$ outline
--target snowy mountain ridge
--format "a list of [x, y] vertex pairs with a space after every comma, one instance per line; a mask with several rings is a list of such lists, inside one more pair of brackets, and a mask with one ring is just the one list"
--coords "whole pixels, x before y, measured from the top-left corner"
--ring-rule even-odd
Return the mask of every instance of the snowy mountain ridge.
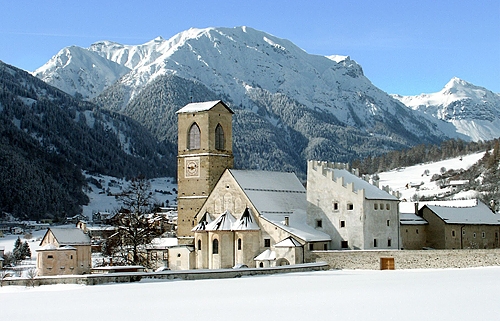
[[466, 135], [475, 141], [482, 140], [489, 140], [500, 137], [500, 95], [492, 92], [482, 87], [476, 86], [460, 78], [454, 77], [446, 84], [442, 90], [436, 93], [409, 96], [391, 95], [412, 109], [420, 111], [431, 116], [430, 120], [437, 119], [453, 124], [457, 132]]

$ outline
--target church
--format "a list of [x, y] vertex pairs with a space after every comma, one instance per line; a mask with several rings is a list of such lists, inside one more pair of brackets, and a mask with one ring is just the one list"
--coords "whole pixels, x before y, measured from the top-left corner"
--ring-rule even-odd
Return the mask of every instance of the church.
[[[293, 173], [233, 169], [232, 136], [232, 117], [234, 113], [222, 100], [188, 104], [178, 111], [178, 224], [177, 235], [179, 245], [190, 249], [184, 260], [190, 260], [189, 267], [199, 269], [231, 268], [235, 266], [268, 267], [308, 262], [308, 256], [311, 251], [336, 249], [399, 248], [399, 232], [397, 199], [345, 170], [338, 170], [330, 163], [310, 161], [308, 165], [308, 191]], [[342, 203], [348, 199], [347, 210], [343, 211], [312, 205]], [[355, 230], [343, 224], [344, 231], [339, 233], [342, 216]], [[329, 193], [336, 187], [347, 191]], [[346, 198], [337, 199], [332, 203], [332, 195]], [[362, 227], [367, 225], [375, 226], [377, 230]], [[376, 243], [378, 238], [390, 241]], [[372, 215], [372, 208], [377, 208], [376, 215]], [[310, 182], [309, 175], [315, 177]]]

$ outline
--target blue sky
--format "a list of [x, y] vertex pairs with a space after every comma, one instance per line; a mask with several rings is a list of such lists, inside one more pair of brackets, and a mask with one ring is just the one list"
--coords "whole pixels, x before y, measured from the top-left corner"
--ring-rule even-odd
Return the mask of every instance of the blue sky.
[[159, 36], [167, 39], [182, 31], [191, 28], [248, 26], [290, 40], [309, 53], [321, 55], [348, 55], [362, 66], [365, 74], [374, 84], [386, 92], [407, 95], [437, 92], [454, 76], [500, 93], [500, 0], [448, 0], [328, 1], [311, 0], [307, 1], [218, 1], [214, 0], [140, 1], [51, 0], [37, 1], [16, 0], [3, 2], [0, 8], [0, 61], [31, 71], [41, 66], [61, 49], [71, 45], [86, 47], [99, 40], [110, 40], [126, 44], [140, 44]]

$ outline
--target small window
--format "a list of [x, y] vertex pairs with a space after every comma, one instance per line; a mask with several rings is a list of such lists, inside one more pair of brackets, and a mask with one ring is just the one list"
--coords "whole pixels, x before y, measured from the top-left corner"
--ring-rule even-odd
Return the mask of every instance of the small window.
[[219, 244], [218, 240], [216, 239], [213, 240], [212, 249], [212, 253], [214, 254], [218, 254]]
[[347, 206], [347, 210], [353, 210], [353, 204], [352, 203], [348, 203]]
[[380, 210], [383, 210], [384, 208], [384, 206], [381, 202], [380, 204]]
[[387, 220], [386, 222], [387, 226], [390, 226], [390, 220]]
[[374, 205], [374, 210], [378, 210], [378, 205], [376, 202]]
[[181, 253], [179, 253], [178, 252], [177, 257], [181, 257]]
[[322, 222], [322, 220], [320, 219], [318, 220], [316, 220], [316, 227], [318, 228], [322, 228], [323, 227]]
[[260, 264], [259, 262], [259, 267], [261, 268], [265, 267], [264, 266], [262, 261]]
[[485, 238], [486, 234], [485, 236], [485, 232], [482, 232], [482, 238]]
[[325, 242], [325, 244], [323, 244], [323, 250], [326, 251], [328, 250], [328, 246]]
[[348, 241], [341, 241], [341, 248], [343, 249], [347, 249], [348, 247]]
[[473, 233], [473, 238], [476, 238], [476, 233]]
[[339, 209], [339, 203], [338, 202], [334, 202], [333, 205], [333, 209], [334, 211], [338, 211]]
[[389, 237], [387, 244], [388, 247], [391, 247], [392, 245], [392, 241]]
[[202, 240], [201, 242], [200, 238], [197, 243], [197, 250], [200, 251], [201, 249]]
[[374, 247], [378, 247], [377, 240], [378, 239], [374, 239], [373, 242]]
[[264, 247], [270, 247], [271, 245], [271, 240], [269, 238], [265, 238], [267, 239], [264, 239]]
[[48, 255], [47, 258], [52, 259], [53, 259], [53, 255]]
[[218, 150], [224, 150], [225, 146], [224, 137], [224, 132], [222, 126], [219, 124], [218, 124], [215, 131], [215, 148]]
[[241, 250], [242, 246], [242, 241], [240, 237], [237, 242], [237, 249], [240, 250]]
[[345, 221], [340, 221], [340, 227], [343, 228], [344, 228], [346, 224], [345, 225]]
[[314, 244], [313, 243], [309, 243], [309, 249], [310, 251], [314, 250]]
[[416, 230], [416, 234], [419, 234], [419, 230], [417, 228]]
[[188, 149], [192, 150], [196, 149], [200, 149], [201, 144], [200, 143], [200, 129], [196, 123], [193, 123], [191, 127], [190, 127], [188, 139]]
[[452, 237], [455, 237], [455, 230], [452, 230], [451, 233]]
[[73, 259], [73, 255], [70, 255], [70, 259], [72, 260]]
[[390, 205], [388, 202], [386, 205], [386, 210], [390, 210]]
[[466, 236], [464, 235], [466, 235], [466, 231], [464, 230], [462, 230], [462, 235]]

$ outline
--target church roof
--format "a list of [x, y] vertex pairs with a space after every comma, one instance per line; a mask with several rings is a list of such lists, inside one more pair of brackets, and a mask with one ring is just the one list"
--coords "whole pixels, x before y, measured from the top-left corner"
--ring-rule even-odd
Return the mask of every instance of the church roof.
[[212, 222], [212, 219], [208, 213], [206, 212], [198, 222], [198, 224], [190, 231], [194, 232], [198, 231], [202, 231], [206, 230], [206, 225]]
[[201, 220], [198, 223], [192, 230], [193, 232], [206, 231], [231, 231], [254, 230], [260, 230], [259, 226], [253, 217], [249, 208], [246, 208], [244, 212], [239, 219], [236, 218], [227, 210], [216, 219], [212, 221], [212, 220], [209, 214], [205, 213]]
[[193, 113], [198, 112], [207, 111], [211, 109], [220, 103], [221, 104], [232, 114], [234, 114], [234, 113], [222, 100], [218, 100], [216, 101], [198, 102], [194, 103], [190, 103], [185, 106], [177, 111], [177, 113]]
[[258, 230], [260, 229], [258, 225], [253, 217], [251, 213], [251, 210], [247, 207], [242, 215], [239, 220], [236, 221], [233, 227], [233, 230], [239, 231], [244, 230]]
[[[306, 223], [306, 213], [307, 207], [306, 190], [294, 173], [251, 170], [238, 170], [230, 169], [229, 171], [255, 208], [258, 211], [259, 215], [271, 223], [305, 241], [326, 241], [332, 239], [328, 235], [313, 228]], [[288, 225], [284, 225], [285, 217], [289, 218]]]
[[233, 226], [236, 221], [236, 218], [227, 210], [212, 222], [206, 225], [206, 226], [205, 230], [210, 231], [229, 231], [233, 230]]

